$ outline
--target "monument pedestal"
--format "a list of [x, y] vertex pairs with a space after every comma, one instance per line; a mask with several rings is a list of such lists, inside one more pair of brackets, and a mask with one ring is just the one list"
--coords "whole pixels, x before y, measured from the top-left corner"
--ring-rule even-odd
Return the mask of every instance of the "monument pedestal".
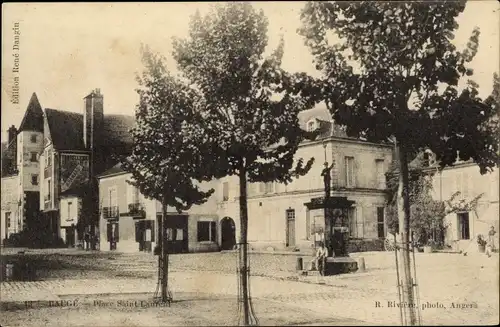
[[352, 258], [348, 257], [329, 257], [326, 259], [325, 270], [325, 274], [326, 276], [356, 272], [358, 269], [358, 265], [357, 261]]

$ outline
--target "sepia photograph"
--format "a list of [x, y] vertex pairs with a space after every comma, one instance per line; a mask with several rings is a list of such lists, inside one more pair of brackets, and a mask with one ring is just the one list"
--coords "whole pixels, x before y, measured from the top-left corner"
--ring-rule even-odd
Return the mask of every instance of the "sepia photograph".
[[0, 326], [363, 326], [443, 326], [498, 325], [500, 321], [499, 231], [500, 99], [500, 2], [493, 0], [435, 1], [274, 1], [2, 3], [0, 283]]

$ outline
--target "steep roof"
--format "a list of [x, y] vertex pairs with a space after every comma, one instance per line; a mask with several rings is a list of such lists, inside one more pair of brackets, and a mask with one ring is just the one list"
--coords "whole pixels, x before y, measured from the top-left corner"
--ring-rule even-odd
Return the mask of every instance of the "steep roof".
[[[85, 146], [83, 140], [83, 115], [78, 113], [51, 109], [45, 109], [47, 119], [51, 137], [55, 148], [61, 150], [85, 150]], [[101, 134], [101, 140], [103, 146], [111, 148], [116, 146], [132, 144], [132, 136], [129, 130], [134, 126], [135, 120], [133, 116], [121, 115], [105, 115], [103, 119], [103, 124]]]
[[106, 146], [111, 146], [125, 144], [132, 144], [133, 142], [132, 135], [129, 131], [135, 126], [135, 119], [133, 116], [123, 115], [105, 115], [104, 118], [103, 123], [102, 140]]
[[318, 138], [324, 138], [332, 136], [338, 137], [342, 137], [346, 138], [348, 137], [343, 128], [339, 125], [335, 124], [330, 113], [323, 102], [314, 107], [314, 108], [302, 111], [298, 114], [299, 122], [300, 127], [305, 130], [307, 129], [307, 123], [312, 120], [316, 120], [319, 124], [320, 132]]
[[48, 124], [50, 135], [55, 149], [62, 150], [84, 150], [85, 148], [83, 141], [83, 115], [78, 113], [70, 112], [46, 108], [45, 112]]
[[106, 177], [119, 174], [123, 174], [127, 173], [122, 167], [122, 166], [119, 162], [118, 164], [98, 175], [97, 177], [101, 179]]
[[30, 131], [43, 132], [43, 111], [35, 92], [31, 97], [26, 111], [18, 131]]
[[307, 110], [301, 111], [298, 115], [300, 127], [303, 129], [306, 129], [306, 126], [309, 121], [316, 118], [320, 120], [329, 122], [333, 120], [329, 112], [324, 103], [319, 104], [313, 108]]

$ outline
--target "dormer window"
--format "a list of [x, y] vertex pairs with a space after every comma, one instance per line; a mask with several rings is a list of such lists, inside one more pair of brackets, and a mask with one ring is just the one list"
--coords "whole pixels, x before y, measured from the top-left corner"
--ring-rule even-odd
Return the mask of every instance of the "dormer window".
[[307, 122], [307, 131], [310, 132], [311, 132], [317, 129], [316, 119], [312, 119]]
[[427, 150], [424, 152], [423, 159], [423, 166], [426, 167], [430, 167], [434, 165], [435, 164], [435, 160], [434, 155], [431, 150]]

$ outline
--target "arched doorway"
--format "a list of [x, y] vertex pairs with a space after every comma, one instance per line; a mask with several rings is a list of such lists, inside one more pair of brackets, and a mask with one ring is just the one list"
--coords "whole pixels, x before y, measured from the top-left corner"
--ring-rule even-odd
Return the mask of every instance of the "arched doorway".
[[233, 219], [229, 217], [226, 217], [221, 220], [220, 225], [221, 229], [221, 250], [229, 250], [233, 249], [236, 244], [235, 229], [235, 223]]

